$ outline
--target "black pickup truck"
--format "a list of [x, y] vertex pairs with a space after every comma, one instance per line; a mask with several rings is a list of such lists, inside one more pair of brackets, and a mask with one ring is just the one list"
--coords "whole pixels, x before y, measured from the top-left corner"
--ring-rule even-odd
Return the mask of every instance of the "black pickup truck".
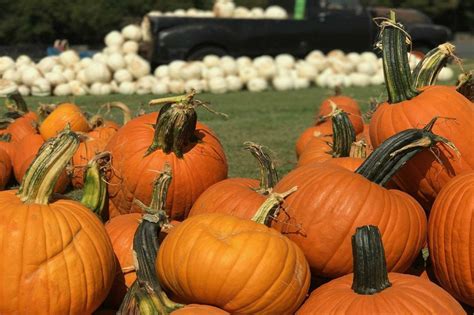
[[[145, 16], [149, 29], [151, 41], [148, 46], [148, 57], [153, 64], [164, 64], [176, 59], [191, 60], [199, 59], [208, 54], [240, 56], [276, 55], [282, 53], [288, 53], [301, 58], [316, 48], [326, 53], [334, 48], [348, 52], [352, 51], [359, 52], [372, 50], [378, 29], [373, 20], [374, 17], [387, 16], [390, 9], [363, 7], [358, 0], [306, 0], [303, 10], [299, 12], [300, 18], [276, 19], [197, 18], [164, 16]], [[408, 9], [396, 9], [397, 20], [403, 23], [412, 38], [414, 50], [425, 51], [451, 39], [452, 35], [448, 28], [433, 24], [430, 18], [419, 11]]]

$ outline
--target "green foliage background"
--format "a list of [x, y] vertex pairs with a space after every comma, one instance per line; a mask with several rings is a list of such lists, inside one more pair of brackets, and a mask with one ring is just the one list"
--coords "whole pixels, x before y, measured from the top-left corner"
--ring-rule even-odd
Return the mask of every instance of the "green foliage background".
[[[67, 38], [73, 44], [101, 45], [105, 34], [111, 30], [116, 29], [132, 21], [139, 21], [143, 15], [153, 9], [167, 11], [183, 8], [195, 7], [210, 9], [214, 0], [88, 0], [74, 1], [52, 0], [0, 0], [0, 45], [13, 45], [21, 43], [38, 44], [51, 44], [56, 38]], [[472, 30], [474, 23], [474, 1], [468, 0], [363, 0], [366, 4], [416, 8], [423, 11], [433, 18], [436, 22], [444, 24], [456, 29]], [[260, 6], [264, 7], [270, 4], [281, 3], [291, 6], [292, 0], [235, 0], [237, 4], [249, 7]]]

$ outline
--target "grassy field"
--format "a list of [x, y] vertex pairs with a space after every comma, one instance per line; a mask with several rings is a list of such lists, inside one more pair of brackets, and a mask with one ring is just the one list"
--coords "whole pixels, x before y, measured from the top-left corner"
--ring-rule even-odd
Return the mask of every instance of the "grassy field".
[[[252, 141], [266, 146], [273, 151], [281, 176], [291, 170], [296, 162], [294, 148], [298, 135], [313, 123], [315, 111], [323, 99], [331, 95], [333, 90], [314, 87], [313, 88], [297, 91], [280, 92], [270, 91], [259, 93], [253, 93], [245, 91], [221, 95], [201, 94], [197, 98], [210, 102], [215, 110], [223, 112], [230, 116], [227, 120], [208, 112], [203, 108], [198, 109], [198, 119], [211, 127], [218, 136], [225, 149], [229, 164], [229, 176], [256, 177], [258, 173], [256, 162], [248, 152], [242, 149], [244, 141]], [[148, 108], [147, 102], [157, 96], [149, 95], [141, 96], [112, 95], [103, 97], [93, 96], [86, 96], [73, 98], [47, 97], [28, 97], [26, 100], [33, 109], [38, 103], [51, 103], [69, 101], [73, 101], [91, 114], [97, 112], [101, 104], [111, 101], [119, 100], [127, 104], [136, 114], [141, 108], [146, 111], [157, 110], [157, 108]], [[364, 88], [348, 88], [343, 90], [344, 94], [354, 97], [364, 109], [368, 107], [369, 97], [376, 97], [383, 101], [385, 91], [383, 86]], [[120, 113], [113, 112], [113, 119], [120, 120]]]

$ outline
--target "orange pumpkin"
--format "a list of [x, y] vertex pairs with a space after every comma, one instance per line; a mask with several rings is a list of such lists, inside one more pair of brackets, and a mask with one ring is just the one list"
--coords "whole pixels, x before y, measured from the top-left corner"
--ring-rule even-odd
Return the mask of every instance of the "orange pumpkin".
[[211, 306], [209, 305], [189, 304], [184, 307], [174, 311], [169, 314], [176, 315], [230, 315], [230, 313], [216, 307]]
[[356, 233], [352, 238], [352, 245], [354, 273], [339, 278], [331, 281], [314, 290], [309, 298], [296, 314], [300, 315], [323, 314], [366, 314], [370, 315], [374, 314], [466, 314], [460, 304], [445, 291], [433, 283], [415, 276], [396, 273], [388, 273], [384, 255], [384, 250], [379, 230], [376, 226], [365, 226], [357, 229]]
[[0, 149], [0, 190], [3, 190], [8, 183], [11, 175], [12, 169], [11, 161], [10, 157], [6, 151], [1, 148]]
[[[41, 135], [37, 134], [32, 134], [25, 137], [21, 140], [15, 145], [15, 156], [13, 162], [13, 169], [15, 178], [19, 184], [21, 183], [23, 178], [31, 164], [35, 158], [39, 150], [44, 143], [44, 140]], [[66, 171], [63, 171], [60, 176], [55, 185], [54, 191], [58, 193], [64, 192], [69, 184], [69, 177]]]
[[141, 116], [132, 120], [119, 130], [112, 138], [105, 149], [112, 153], [112, 167], [114, 171], [108, 187], [110, 200], [115, 206], [110, 208], [110, 216], [134, 212], [142, 212], [141, 208], [132, 202], [135, 198], [147, 204], [151, 200], [152, 186], [157, 171], [162, 169], [165, 163], [171, 164], [174, 176], [167, 202], [170, 219], [181, 219], [186, 217], [194, 202], [204, 190], [213, 184], [227, 177], [227, 161], [222, 147], [219, 141], [209, 128], [202, 124], [196, 122], [195, 104], [192, 98], [185, 101], [176, 103], [170, 103], [162, 107], [160, 114], [154, 113]]
[[5, 133], [0, 135], [0, 149], [4, 150], [9, 156], [12, 161], [13, 161], [15, 152], [15, 145], [11, 143], [11, 134], [7, 133]]
[[298, 138], [295, 147], [296, 155], [298, 159], [304, 150], [306, 146], [313, 138], [323, 136], [327, 136], [332, 135], [332, 124], [330, 121], [326, 121], [318, 125], [310, 127], [304, 130], [302, 134]]
[[156, 267], [159, 278], [164, 287], [171, 291], [176, 298], [187, 303], [200, 303], [214, 305], [230, 313], [243, 314], [292, 314], [304, 300], [309, 285], [310, 275], [307, 263], [302, 252], [295, 244], [275, 230], [253, 221], [222, 214], [214, 213], [190, 217], [171, 230], [161, 245], [156, 262]]
[[54, 184], [80, 142], [72, 131], [65, 131], [43, 147], [27, 173], [18, 191], [5, 191], [0, 193], [0, 251], [2, 255], [0, 262], [0, 282], [9, 284], [0, 287], [0, 314], [31, 314], [39, 311], [54, 314], [91, 314], [104, 300], [112, 283], [115, 267], [112, 245], [102, 224], [91, 211], [79, 203], [71, 200], [59, 199], [50, 200]]
[[193, 205], [188, 216], [192, 216], [205, 213], [225, 213], [246, 219], [251, 219], [270, 193], [278, 180], [278, 175], [273, 162], [268, 154], [263, 147], [254, 143], [246, 142], [246, 147], [255, 157], [259, 163], [261, 176], [260, 181], [254, 179], [244, 178], [229, 178], [218, 182], [207, 189], [202, 193]]
[[385, 76], [389, 100], [379, 106], [374, 114], [370, 123], [370, 137], [375, 149], [386, 139], [400, 131], [426, 124], [435, 116], [444, 118], [442, 123], [437, 123], [433, 130], [437, 135], [448, 138], [456, 147], [461, 154], [456, 154], [442, 144], [437, 145], [433, 152], [427, 151], [423, 152], [412, 159], [395, 175], [394, 180], [399, 187], [413, 196], [428, 210], [441, 188], [453, 177], [466, 171], [474, 169], [474, 137], [465, 136], [467, 131], [474, 130], [474, 108], [471, 102], [453, 88], [445, 86], [429, 86], [419, 90], [414, 89], [406, 53], [407, 49], [405, 44], [406, 36], [401, 25], [385, 21], [383, 26], [382, 41], [384, 64], [384, 72], [390, 74]]
[[472, 275], [474, 268], [474, 179], [474, 170], [455, 177], [444, 186], [435, 200], [430, 214], [428, 230], [429, 234], [429, 250], [434, 272], [441, 286], [462, 302], [474, 307], [474, 279]]
[[90, 128], [87, 120], [78, 106], [74, 104], [70, 103], [62, 103], [54, 109], [54, 111], [47, 116], [42, 123], [39, 129], [41, 136], [46, 140], [57, 135], [61, 131], [68, 125], [70, 126], [71, 130], [75, 131], [86, 132], [90, 130]]
[[17, 143], [25, 137], [29, 135], [38, 133], [37, 126], [38, 122], [37, 121], [38, 119], [36, 113], [30, 112], [16, 119], [7, 127], [6, 132], [10, 133], [12, 137], [11, 141]]
[[430, 124], [426, 129], [413, 129], [402, 132], [389, 139], [368, 157], [354, 173], [341, 167], [325, 164], [315, 164], [295, 169], [275, 185], [275, 192], [285, 191], [294, 186], [298, 187], [297, 193], [288, 196], [285, 201], [284, 211], [280, 212], [272, 226], [285, 234], [302, 248], [315, 275], [332, 278], [340, 276], [351, 272], [349, 232], [362, 225], [369, 224], [378, 225], [387, 241], [388, 263], [389, 270], [402, 272], [408, 269], [426, 242], [426, 215], [418, 203], [410, 196], [403, 192], [382, 187], [405, 161], [424, 148], [435, 144], [437, 137], [429, 131]]

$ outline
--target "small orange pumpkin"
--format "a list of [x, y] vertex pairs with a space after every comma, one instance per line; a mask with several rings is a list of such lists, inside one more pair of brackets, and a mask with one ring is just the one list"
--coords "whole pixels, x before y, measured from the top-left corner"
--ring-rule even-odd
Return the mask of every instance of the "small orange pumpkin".
[[90, 128], [87, 120], [78, 106], [74, 104], [70, 103], [62, 103], [53, 110], [44, 120], [40, 126], [39, 130], [42, 137], [46, 140], [57, 135], [61, 131], [68, 125], [69, 125], [72, 131], [88, 132]]

